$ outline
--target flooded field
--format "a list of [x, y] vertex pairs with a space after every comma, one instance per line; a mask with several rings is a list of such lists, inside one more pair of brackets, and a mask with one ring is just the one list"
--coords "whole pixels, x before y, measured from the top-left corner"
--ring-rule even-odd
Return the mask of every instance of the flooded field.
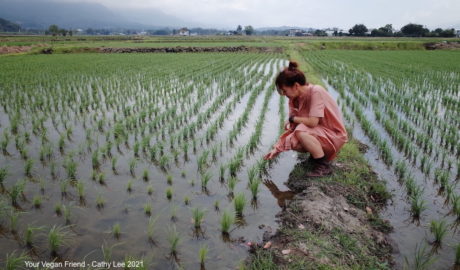
[[276, 139], [283, 121], [278, 112], [286, 109], [285, 102], [274, 90], [273, 76], [287, 62], [278, 54], [210, 54], [60, 55], [4, 58], [0, 66], [0, 135], [1, 153], [0, 157], [1, 207], [1, 254], [19, 256], [22, 252], [34, 260], [61, 261], [143, 260], [145, 269], [172, 269], [183, 268], [234, 269], [247, 255], [246, 241], [261, 241], [263, 228], [276, 228], [275, 215], [280, 209], [268, 189], [262, 189], [262, 174], [269, 166], [262, 158]]

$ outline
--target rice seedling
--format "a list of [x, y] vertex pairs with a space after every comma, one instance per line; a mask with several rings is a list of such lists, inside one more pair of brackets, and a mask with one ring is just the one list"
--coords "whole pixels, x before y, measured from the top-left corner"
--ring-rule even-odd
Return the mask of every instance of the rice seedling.
[[23, 193], [25, 186], [25, 181], [21, 180], [23, 181], [19, 181], [14, 185], [9, 193], [11, 199], [12, 205], [16, 206], [17, 204], [18, 206], [18, 199], [19, 195], [23, 194]]
[[25, 165], [24, 169], [25, 171], [25, 175], [28, 177], [32, 177], [32, 173], [33, 165], [34, 163], [32, 159], [27, 159]]
[[426, 209], [426, 202], [420, 197], [422, 196], [411, 196], [411, 212], [413, 217], [416, 218], [420, 218], [420, 215], [422, 211]]
[[149, 219], [147, 230], [148, 239], [151, 241], [153, 241], [154, 237], [154, 233], [156, 221], [157, 221], [158, 217], [155, 218], [151, 217]]
[[219, 211], [220, 207], [220, 201], [218, 200], [216, 200], [214, 204], [214, 209], [217, 211]]
[[169, 161], [169, 157], [166, 155], [162, 155], [159, 160], [159, 163], [160, 167], [164, 170], [168, 167]]
[[106, 173], [102, 172], [98, 174], [97, 177], [98, 182], [102, 185], [105, 184], [105, 174]]
[[229, 234], [229, 230], [230, 228], [234, 223], [234, 216], [230, 214], [227, 210], [225, 210], [222, 215], [220, 222], [221, 226], [221, 232], [224, 234]]
[[80, 199], [84, 199], [85, 193], [84, 183], [82, 181], [78, 181], [77, 186], [76, 184], [78, 194]]
[[208, 247], [205, 245], [203, 246], [201, 246], [199, 252], [199, 258], [201, 266], [204, 267], [205, 261], [207, 258], [208, 251]]
[[211, 174], [210, 176], [209, 172], [205, 172], [207, 173], [202, 174], [201, 179], [201, 186], [203, 190], [206, 190], [207, 189], [207, 185], [211, 179]]
[[144, 169], [142, 179], [147, 182], [149, 179], [149, 171], [146, 169]]
[[240, 194], [235, 195], [234, 200], [234, 205], [235, 211], [237, 216], [242, 217], [243, 215], [243, 211], [246, 204], [246, 199], [243, 193], [238, 193]]
[[71, 211], [70, 206], [67, 206], [63, 205], [62, 208], [65, 221], [66, 224], [70, 224], [71, 220], [70, 221], [71, 215]]
[[33, 204], [35, 208], [40, 208], [42, 203], [42, 197], [39, 195], [35, 195], [33, 198]]
[[146, 203], [148, 204], [144, 204], [144, 213], [149, 216], [150, 216], [152, 212], [152, 208], [151, 204]]
[[15, 249], [12, 253], [6, 254], [6, 258], [4, 262], [5, 270], [9, 270], [24, 269], [25, 262], [31, 260], [30, 256], [24, 251], [20, 254], [16, 256], [16, 251]]
[[133, 147], [134, 156], [137, 157], [139, 157], [139, 153], [140, 143], [138, 142], [136, 142]]
[[66, 195], [67, 194], [67, 190], [68, 184], [69, 183], [68, 180], [62, 180], [60, 183], [60, 187], [61, 193], [62, 195]]
[[10, 218], [10, 227], [11, 233], [16, 234], [17, 232], [19, 217], [19, 213], [12, 209], [11, 208], [9, 216]]
[[177, 220], [177, 207], [176, 205], [172, 205], [171, 208], [170, 213], [171, 211], [171, 220], [174, 222], [178, 221]]
[[137, 159], [134, 158], [129, 161], [129, 166], [130, 172], [133, 177], [135, 177], [135, 169], [137, 165]]
[[250, 189], [254, 200], [257, 200], [257, 196], [259, 191], [260, 179], [258, 179], [258, 178], [251, 181], [249, 185], [250, 185]]
[[54, 211], [58, 217], [59, 216], [62, 214], [62, 204], [59, 202], [55, 204], [54, 209]]
[[52, 177], [52, 178], [56, 178], [57, 177], [56, 172], [56, 164], [55, 162], [51, 162], [50, 165], [50, 173]]
[[112, 172], [113, 170], [114, 174], [117, 174], [117, 170], [116, 167], [118, 159], [115, 155], [113, 158], [112, 156], [111, 164]]
[[105, 204], [105, 200], [103, 196], [101, 195], [103, 194], [98, 194], [96, 198], [96, 206], [99, 208], [103, 208]]
[[61, 153], [63, 152], [65, 145], [65, 138], [64, 134], [61, 134], [58, 142], [58, 146]]
[[200, 228], [203, 221], [204, 217], [206, 211], [205, 210], [201, 210], [198, 208], [193, 208], [192, 211], [192, 215], [194, 223], [195, 228]]
[[189, 205], [190, 203], [190, 198], [187, 196], [185, 196], [184, 199], [184, 203], [185, 205]]
[[41, 178], [40, 177], [39, 182], [40, 192], [43, 194], [45, 191], [45, 181]]
[[177, 231], [175, 226], [173, 225], [169, 230], [168, 236], [168, 240], [170, 244], [170, 253], [175, 256], [177, 255], [177, 250], [180, 243], [180, 236]]
[[173, 179], [172, 175], [168, 174], [166, 178], [167, 178], [167, 183], [170, 185], [172, 185]]
[[429, 267], [434, 263], [436, 259], [432, 257], [432, 254], [427, 250], [427, 246], [423, 244], [421, 245], [416, 245], [415, 253], [414, 258], [413, 264], [410, 264], [408, 259], [406, 256], [404, 257], [405, 261], [404, 269], [422, 270], [426, 270], [431, 268]]
[[193, 179], [189, 180], [188, 182], [192, 187], [195, 186], [195, 180]]
[[38, 227], [32, 226], [30, 224], [28, 224], [24, 235], [24, 239], [25, 243], [28, 247], [32, 247], [33, 246], [34, 238], [34, 234], [36, 231], [40, 231], [44, 229], [44, 227], [42, 226]]
[[235, 187], [238, 181], [239, 180], [235, 177], [230, 177], [227, 184], [228, 188], [230, 194], [233, 194], [234, 190]]
[[225, 173], [226, 167], [224, 165], [220, 165], [219, 170], [220, 174], [219, 175], [220, 180], [223, 181], [225, 177]]
[[95, 168], [95, 170], [99, 169], [101, 164], [99, 158], [99, 150], [97, 149], [93, 152], [92, 157], [92, 166], [94, 170]]
[[58, 226], [54, 225], [50, 230], [48, 233], [48, 243], [51, 253], [53, 256], [57, 254], [58, 250], [60, 247], [68, 245], [70, 241], [72, 238], [71, 234], [67, 227], [68, 226], [61, 227], [63, 226]]
[[118, 222], [116, 223], [112, 226], [112, 233], [114, 236], [114, 237], [118, 239], [121, 235], [121, 227], [119, 223]]
[[147, 191], [148, 195], [152, 195], [154, 190], [152, 185], [148, 185], [147, 187]]
[[128, 192], [132, 192], [133, 189], [132, 186], [133, 181], [131, 179], [129, 180], [128, 181], [127, 186], [127, 190]]
[[445, 221], [446, 220], [436, 221], [437, 220], [432, 220], [430, 224], [430, 232], [433, 233], [435, 239], [433, 243], [433, 244], [437, 245], [441, 245], [442, 241], [445, 236], [447, 232], [447, 225]]
[[181, 171], [181, 175], [184, 179], [186, 177], [186, 173], [185, 170], [183, 170]]
[[169, 186], [166, 190], [166, 196], [168, 200], [171, 200], [173, 195], [173, 189], [170, 187]]
[[76, 178], [77, 163], [71, 158], [67, 158], [66, 162], [65, 163], [65, 168], [67, 172], [68, 178], [71, 179], [75, 180]]
[[7, 168], [0, 168], [0, 185], [3, 185], [3, 183], [8, 175], [8, 171]]

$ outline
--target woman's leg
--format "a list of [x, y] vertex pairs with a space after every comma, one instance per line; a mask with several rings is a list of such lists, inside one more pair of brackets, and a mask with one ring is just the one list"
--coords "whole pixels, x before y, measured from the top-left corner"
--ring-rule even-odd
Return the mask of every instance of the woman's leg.
[[314, 159], [315, 157], [315, 159], [324, 157], [325, 154], [320, 143], [317, 138], [311, 135], [306, 132], [296, 132], [295, 134], [300, 143], [301, 146], [303, 147], [304, 151], [309, 152]]

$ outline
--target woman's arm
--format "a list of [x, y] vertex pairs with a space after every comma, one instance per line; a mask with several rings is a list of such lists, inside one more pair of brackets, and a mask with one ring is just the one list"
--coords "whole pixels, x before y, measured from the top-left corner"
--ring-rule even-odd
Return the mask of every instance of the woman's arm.
[[302, 123], [309, 127], [315, 127], [318, 125], [319, 121], [319, 117], [313, 117], [315, 116], [307, 117], [302, 117], [296, 116], [294, 117], [293, 118], [293, 122], [297, 124], [301, 124]]

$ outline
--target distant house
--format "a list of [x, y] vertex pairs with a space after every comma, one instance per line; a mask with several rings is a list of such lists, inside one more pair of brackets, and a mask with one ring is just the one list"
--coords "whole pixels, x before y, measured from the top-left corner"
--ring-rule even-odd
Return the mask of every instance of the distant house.
[[325, 31], [327, 35], [328, 36], [333, 36], [335, 31], [333, 30], [327, 30]]
[[456, 30], [456, 37], [460, 37], [460, 30]]
[[178, 35], [183, 36], [188, 36], [190, 35], [190, 31], [186, 28], [182, 28], [178, 31]]
[[289, 29], [289, 34], [287, 35], [291, 37], [298, 36], [304, 36], [304, 31], [300, 29]]

